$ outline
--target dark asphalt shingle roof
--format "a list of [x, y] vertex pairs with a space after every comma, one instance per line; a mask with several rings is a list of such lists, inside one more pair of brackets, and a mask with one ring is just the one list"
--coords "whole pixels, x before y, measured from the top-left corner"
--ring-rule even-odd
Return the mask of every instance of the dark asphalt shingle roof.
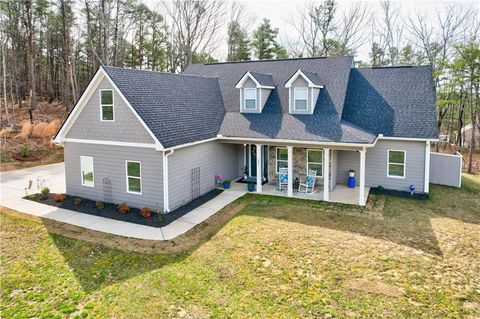
[[142, 119], [165, 148], [210, 138], [217, 136], [225, 113], [217, 79], [198, 76], [191, 76], [142, 70], [125, 69], [113, 67], [102, 67]]
[[[287, 139], [305, 141], [356, 143], [372, 143], [378, 134], [395, 137], [437, 138], [435, 100], [430, 67], [352, 68], [352, 57], [331, 57], [231, 63], [195, 64], [188, 67], [184, 75], [107, 67], [103, 68], [164, 147], [169, 147], [215, 137], [218, 133], [229, 137]], [[315, 110], [313, 115], [301, 115], [289, 114], [288, 89], [284, 87], [285, 83], [299, 69], [315, 83], [324, 86], [320, 91]], [[249, 71], [262, 85], [274, 86], [261, 114], [239, 113], [239, 91], [234, 85]]]
[[382, 134], [389, 137], [430, 138], [434, 139], [438, 138], [438, 132], [436, 120], [435, 94], [433, 89], [432, 70], [430, 66], [416, 66], [414, 67], [399, 67], [365, 68], [352, 69], [342, 118], [375, 134]]
[[250, 72], [251, 75], [263, 86], [270, 86], [274, 87], [275, 85], [275, 84], [271, 75], [254, 72]]

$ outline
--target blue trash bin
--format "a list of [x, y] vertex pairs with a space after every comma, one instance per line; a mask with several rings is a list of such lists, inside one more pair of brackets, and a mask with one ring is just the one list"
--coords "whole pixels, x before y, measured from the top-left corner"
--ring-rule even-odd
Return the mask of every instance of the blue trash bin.
[[350, 188], [354, 188], [355, 186], [355, 177], [349, 177], [348, 182], [348, 187]]

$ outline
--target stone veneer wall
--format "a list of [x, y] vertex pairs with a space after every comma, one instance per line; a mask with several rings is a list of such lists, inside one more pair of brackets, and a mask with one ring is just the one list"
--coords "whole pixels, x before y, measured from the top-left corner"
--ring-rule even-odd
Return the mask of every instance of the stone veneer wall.
[[[293, 147], [293, 178], [299, 177], [299, 180], [303, 180], [306, 178], [307, 152], [307, 148], [299, 148]], [[269, 146], [269, 153], [268, 184], [274, 185], [278, 185], [278, 177], [276, 171], [276, 146]], [[323, 178], [316, 178], [316, 185], [323, 185]]]

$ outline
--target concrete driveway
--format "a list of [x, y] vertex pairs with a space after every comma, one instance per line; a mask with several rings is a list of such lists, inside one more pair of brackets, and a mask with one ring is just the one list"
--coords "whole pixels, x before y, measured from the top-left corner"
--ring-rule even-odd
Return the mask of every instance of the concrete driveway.
[[128, 237], [151, 240], [170, 240], [184, 233], [213, 215], [221, 209], [246, 193], [246, 191], [224, 192], [206, 203], [198, 207], [165, 227], [158, 228], [104, 218], [55, 207], [23, 199], [30, 181], [32, 181], [32, 192], [38, 193], [42, 187], [48, 187], [52, 193], [65, 193], [65, 176], [64, 163], [53, 164], [5, 172], [0, 174], [1, 193], [0, 204], [5, 207], [21, 212], [40, 217], [58, 221], [97, 231]]

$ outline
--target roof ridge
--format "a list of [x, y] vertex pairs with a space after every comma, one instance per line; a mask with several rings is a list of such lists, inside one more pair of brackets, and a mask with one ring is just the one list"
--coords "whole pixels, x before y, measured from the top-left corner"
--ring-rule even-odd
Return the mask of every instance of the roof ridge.
[[228, 64], [232, 64], [251, 63], [272, 62], [286, 61], [305, 60], [326, 59], [350, 58], [354, 58], [353, 55], [346, 55], [342, 56], [332, 56], [310, 57], [301, 57], [293, 58], [271, 59], [258, 60], [238, 61], [229, 61], [219, 62], [205, 63], [191, 64], [194, 65], [207, 65]]
[[386, 69], [405, 68], [418, 68], [431, 67], [431, 65], [429, 64], [425, 64], [423, 65], [403, 65], [385, 66], [377, 66], [361, 67], [356, 68], [358, 69]]
[[150, 73], [161, 74], [177, 76], [193, 77], [198, 78], [218, 79], [218, 77], [205, 76], [201, 75], [197, 75], [182, 73], [174, 73], [170, 72], [158, 71], [143, 69], [138, 69], [128, 68], [113, 66], [103, 66], [102, 64], [101, 68], [105, 69], [106, 68], [118, 69], [127, 71], [140, 72]]

